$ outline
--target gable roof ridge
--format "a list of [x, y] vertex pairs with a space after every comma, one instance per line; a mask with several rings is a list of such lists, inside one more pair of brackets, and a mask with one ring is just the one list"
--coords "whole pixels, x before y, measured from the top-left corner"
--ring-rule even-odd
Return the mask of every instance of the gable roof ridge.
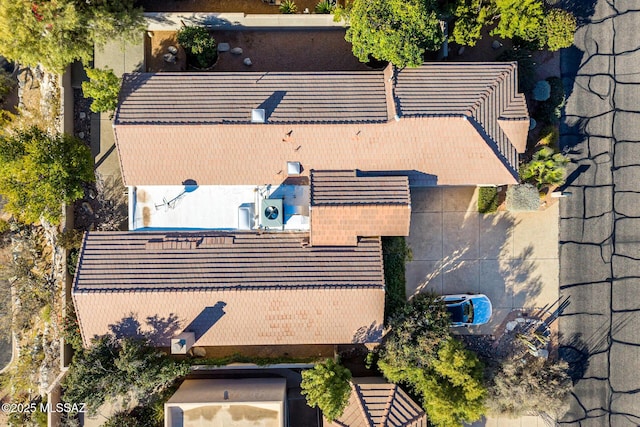
[[[511, 74], [513, 70], [512, 66], [511, 69], [507, 69], [500, 72], [499, 74], [485, 90], [481, 92], [479, 98], [474, 104], [470, 106], [470, 111], [472, 117], [478, 110], [483, 107], [487, 99], [494, 93], [497, 88], [503, 84], [505, 80], [509, 80], [508, 78]], [[500, 111], [496, 118], [498, 118], [502, 112], [503, 109]]]

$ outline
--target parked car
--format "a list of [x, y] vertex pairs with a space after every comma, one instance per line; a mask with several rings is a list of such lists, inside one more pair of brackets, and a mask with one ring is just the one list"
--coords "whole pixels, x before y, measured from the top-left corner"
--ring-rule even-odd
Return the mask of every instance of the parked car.
[[458, 294], [454, 295], [446, 295], [442, 297], [447, 309], [451, 316], [451, 326], [453, 327], [481, 325], [486, 323], [490, 320], [492, 313], [492, 305], [488, 297], [482, 294]]

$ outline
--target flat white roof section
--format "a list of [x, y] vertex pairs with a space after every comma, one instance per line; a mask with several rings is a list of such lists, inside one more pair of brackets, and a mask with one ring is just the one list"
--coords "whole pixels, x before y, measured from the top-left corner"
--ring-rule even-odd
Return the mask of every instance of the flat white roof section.
[[[260, 211], [263, 198], [283, 199], [283, 211], [284, 231], [309, 231], [309, 218], [310, 190], [309, 186], [290, 185], [272, 186], [239, 185], [223, 186], [207, 186], [188, 185], [184, 186], [138, 186], [130, 189], [129, 212], [129, 230], [206, 229], [224, 230], [253, 229], [260, 229]], [[247, 217], [248, 212], [253, 212], [253, 221]]]
[[197, 380], [186, 380], [169, 400], [165, 404], [165, 427], [196, 427], [205, 426], [245, 427], [249, 425], [253, 427], [284, 427], [284, 403], [286, 396], [286, 379], [250, 379], [228, 380], [207, 379]]

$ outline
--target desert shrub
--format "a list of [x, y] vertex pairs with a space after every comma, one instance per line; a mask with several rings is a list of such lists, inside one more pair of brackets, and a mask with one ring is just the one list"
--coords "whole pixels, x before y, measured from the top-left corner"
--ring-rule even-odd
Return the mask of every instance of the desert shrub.
[[208, 30], [204, 27], [198, 26], [185, 26], [177, 32], [177, 41], [185, 50], [189, 63], [199, 68], [207, 68], [212, 66], [215, 62], [217, 58], [217, 45], [215, 39], [210, 35]]
[[8, 221], [0, 218], [0, 235], [1, 235], [10, 231], [11, 227]]
[[72, 305], [67, 307], [67, 311], [64, 320], [63, 326], [62, 335], [66, 343], [71, 345], [74, 351], [79, 352], [83, 350], [83, 344], [75, 309]]
[[492, 213], [497, 211], [498, 205], [498, 192], [496, 187], [480, 187], [478, 191], [478, 213]]
[[545, 101], [549, 99], [551, 92], [551, 88], [549, 83], [545, 79], [537, 82], [533, 90], [532, 96], [534, 100], [539, 101]]
[[0, 99], [4, 99], [15, 87], [17, 82], [12, 76], [3, 69], [0, 69]]
[[337, 363], [332, 359], [328, 359], [323, 363], [316, 364], [314, 368], [302, 371], [301, 393], [306, 396], [307, 404], [312, 407], [318, 407], [327, 419], [332, 420], [340, 417], [343, 413], [348, 403], [351, 388], [349, 382], [351, 378], [351, 373], [348, 369]]
[[63, 248], [67, 250], [75, 249], [79, 249], [81, 245], [83, 237], [83, 233], [81, 231], [74, 229], [68, 229], [59, 234], [58, 239], [58, 245]]
[[281, 4], [279, 8], [280, 12], [284, 14], [295, 14], [297, 11], [297, 6], [293, 0], [284, 0]]
[[331, 14], [333, 11], [335, 7], [333, 4], [326, 0], [324, 0], [316, 4], [315, 11], [315, 12], [319, 14]]
[[534, 211], [540, 208], [540, 198], [539, 191], [532, 184], [520, 184], [518, 185], [514, 185], [509, 187], [506, 194], [506, 206], [509, 211]]
[[567, 157], [556, 152], [552, 147], [543, 147], [534, 154], [532, 160], [521, 167], [519, 173], [522, 180], [536, 185], [539, 190], [546, 186], [558, 186], [563, 184], [565, 180], [566, 169], [566, 165], [569, 161]]
[[70, 276], [75, 276], [79, 254], [80, 253], [79, 249], [72, 249], [68, 251], [67, 262], [67, 271]]
[[529, 356], [507, 359], [499, 368], [488, 389], [487, 408], [493, 414], [502, 416], [515, 417], [533, 413], [541, 415], [549, 415], [554, 418], [562, 416], [567, 408], [567, 401], [572, 389], [572, 381], [568, 373], [568, 364], [563, 361], [546, 360]]
[[536, 82], [535, 79], [535, 63], [532, 58], [531, 51], [524, 49], [515, 49], [511, 50], [506, 50], [495, 59], [500, 62], [506, 62], [517, 61], [518, 65], [518, 84], [519, 92], [527, 93], [533, 90]]

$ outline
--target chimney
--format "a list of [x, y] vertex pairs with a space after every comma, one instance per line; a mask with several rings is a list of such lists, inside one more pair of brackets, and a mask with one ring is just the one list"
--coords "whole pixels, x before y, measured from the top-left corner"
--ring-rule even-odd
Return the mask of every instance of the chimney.
[[186, 354], [189, 350], [195, 343], [195, 334], [192, 332], [183, 332], [176, 337], [171, 339], [171, 354]]

